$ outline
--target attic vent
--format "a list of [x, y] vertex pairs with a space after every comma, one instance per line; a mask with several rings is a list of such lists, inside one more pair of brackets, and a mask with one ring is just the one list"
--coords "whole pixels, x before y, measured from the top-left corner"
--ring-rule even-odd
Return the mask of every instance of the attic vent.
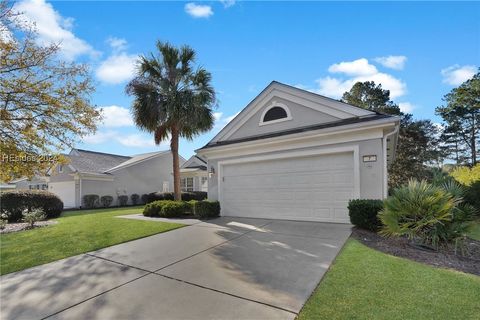
[[270, 106], [266, 107], [262, 115], [259, 125], [265, 125], [267, 124], [280, 122], [293, 119], [292, 118], [290, 112], [287, 106], [283, 104], [273, 102]]
[[266, 122], [280, 119], [288, 117], [287, 112], [281, 107], [276, 106], [268, 110], [263, 119], [263, 122]]

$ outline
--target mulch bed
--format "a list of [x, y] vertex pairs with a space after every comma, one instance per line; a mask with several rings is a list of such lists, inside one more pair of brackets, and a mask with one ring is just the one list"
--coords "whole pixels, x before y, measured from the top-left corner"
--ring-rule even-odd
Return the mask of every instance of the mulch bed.
[[[8, 223], [3, 230], [0, 230], [0, 234], [15, 232], [26, 230], [32, 230], [28, 228], [30, 226], [26, 223]], [[35, 223], [34, 228], [37, 228], [52, 225], [58, 223], [57, 221], [40, 221]]]
[[463, 256], [459, 253], [455, 254], [453, 247], [441, 248], [437, 251], [432, 251], [416, 247], [412, 245], [411, 241], [405, 238], [386, 238], [372, 232], [356, 228], [352, 228], [352, 237], [358, 240], [367, 246], [385, 253], [438, 267], [454, 269], [460, 271], [477, 275], [480, 275], [480, 242], [472, 239], [467, 240], [465, 252]]

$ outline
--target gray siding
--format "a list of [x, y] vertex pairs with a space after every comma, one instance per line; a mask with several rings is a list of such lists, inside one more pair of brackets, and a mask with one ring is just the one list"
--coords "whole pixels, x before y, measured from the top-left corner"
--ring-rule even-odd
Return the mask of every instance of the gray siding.
[[114, 197], [114, 206], [119, 195], [128, 195], [130, 204], [130, 196], [135, 193], [140, 195], [163, 190], [163, 182], [168, 181], [170, 191], [173, 191], [173, 177], [172, 170], [173, 163], [172, 156], [170, 153], [132, 165], [132, 166], [120, 169], [111, 173], [114, 179], [113, 182], [82, 179], [82, 193], [81, 198], [86, 194], [96, 194], [100, 196], [106, 195], [110, 195]]
[[[245, 137], [290, 129], [335, 121], [340, 119], [313, 109], [276, 97], [269, 101], [256, 113], [239, 128], [232, 136], [224, 140], [232, 140]], [[292, 120], [282, 122], [259, 126], [262, 114], [265, 109], [270, 106], [273, 100], [286, 105], [289, 109], [292, 117]]]
[[[335, 147], [358, 145], [359, 149], [359, 158], [358, 160], [360, 164], [359, 170], [360, 176], [360, 198], [365, 199], [383, 199], [383, 156], [382, 139], [373, 139], [352, 143], [345, 143], [335, 144]], [[218, 161], [232, 159], [240, 159], [244, 157], [235, 157], [216, 160], [208, 160], [208, 168], [214, 166], [216, 174], [209, 178], [208, 185], [208, 197], [212, 200], [218, 200]], [[363, 155], [377, 155], [377, 162], [363, 163], [362, 160]], [[331, 145], [318, 147], [299, 149], [295, 149], [295, 151], [308, 150], [316, 149], [316, 150], [332, 148]], [[262, 155], [275, 154], [275, 152], [262, 154]]]

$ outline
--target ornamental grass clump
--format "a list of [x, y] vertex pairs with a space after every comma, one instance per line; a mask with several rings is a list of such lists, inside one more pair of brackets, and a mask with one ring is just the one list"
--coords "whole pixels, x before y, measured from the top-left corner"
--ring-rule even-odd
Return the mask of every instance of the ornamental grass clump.
[[454, 244], [455, 250], [463, 247], [467, 232], [475, 210], [472, 206], [464, 203], [463, 198], [464, 189], [454, 181], [448, 181], [440, 185], [430, 184], [425, 181], [410, 180], [408, 184], [395, 189], [392, 195], [384, 201], [384, 208], [378, 216], [383, 225], [379, 233], [385, 236], [405, 236], [417, 243], [430, 246], [437, 250], [442, 245]]

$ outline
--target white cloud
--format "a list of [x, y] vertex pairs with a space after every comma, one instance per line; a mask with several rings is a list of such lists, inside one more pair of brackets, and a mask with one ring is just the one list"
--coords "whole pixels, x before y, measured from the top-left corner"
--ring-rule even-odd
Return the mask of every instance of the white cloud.
[[441, 73], [443, 77], [443, 82], [453, 86], [457, 86], [461, 84], [474, 76], [477, 70], [477, 66], [473, 65], [467, 65], [461, 66], [456, 64], [441, 70]]
[[102, 111], [103, 119], [102, 124], [106, 127], [119, 127], [132, 126], [134, 125], [132, 117], [130, 113], [129, 109], [114, 105], [110, 106], [102, 107]]
[[[118, 131], [110, 130], [105, 131], [99, 131], [93, 135], [90, 135], [83, 138], [83, 142], [89, 144], [100, 144], [107, 143], [116, 142], [128, 147], [139, 147], [137, 148], [151, 147], [155, 146], [153, 135], [141, 134], [140, 133], [126, 134]], [[169, 141], [165, 141], [160, 144], [162, 146], [168, 145]]]
[[[320, 78], [315, 81], [319, 87], [316, 88], [306, 89], [332, 98], [341, 98], [344, 92], [349, 91], [356, 82], [374, 81], [377, 84], [381, 84], [383, 89], [390, 90], [390, 97], [393, 99], [400, 97], [406, 94], [407, 88], [405, 83], [399, 79], [389, 74], [378, 71], [376, 67], [370, 64], [367, 59], [363, 58], [348, 62], [343, 62], [331, 65], [327, 70], [331, 73], [343, 73], [345, 77], [336, 77], [328, 76]], [[297, 87], [305, 88], [305, 85], [297, 85]]]
[[220, 0], [220, 1], [226, 9], [227, 8], [234, 6], [236, 2], [235, 0]]
[[211, 6], [207, 5], [201, 5], [190, 2], [192, 3], [187, 3], [184, 8], [186, 13], [195, 18], [208, 18], [214, 14], [214, 13]]
[[347, 75], [354, 76], [362, 76], [376, 74], [378, 71], [376, 67], [370, 64], [367, 59], [363, 58], [348, 62], [342, 62], [335, 64], [331, 65], [328, 69], [329, 73], [343, 73]]
[[35, 24], [38, 34], [38, 42], [43, 45], [54, 43], [60, 43], [61, 52], [65, 59], [72, 60], [81, 55], [89, 55], [93, 57], [100, 55], [87, 42], [75, 36], [72, 30], [74, 20], [71, 18], [64, 18], [56, 11], [50, 3], [46, 3], [45, 0], [24, 0], [14, 4], [14, 10], [22, 13], [27, 23]]
[[416, 107], [416, 106], [409, 102], [399, 102], [398, 105], [401, 111], [405, 113], [411, 113]]
[[401, 70], [404, 68], [407, 57], [405, 56], [395, 56], [389, 55], [391, 56], [379, 57], [375, 58], [374, 60], [378, 63], [379, 63], [385, 67], [397, 70]]
[[121, 144], [128, 147], [150, 147], [155, 146], [154, 140], [153, 136], [148, 137], [144, 135], [140, 134], [132, 134], [123, 136], [121, 135], [116, 138], [116, 140]]
[[240, 113], [238, 112], [230, 116], [224, 117], [222, 112], [215, 112], [214, 115], [215, 122], [214, 127], [215, 130], [220, 130], [224, 127], [231, 121]]
[[135, 71], [136, 62], [138, 57], [135, 55], [130, 55], [123, 52], [119, 53], [115, 53], [102, 62], [99, 66], [96, 71], [96, 75], [99, 80], [108, 84], [118, 84], [124, 82], [133, 78]]
[[84, 143], [93, 144], [100, 144], [109, 141], [113, 140], [118, 134], [117, 132], [113, 131], [97, 131], [95, 134], [86, 136], [82, 139]]
[[126, 50], [127, 46], [127, 42], [124, 38], [109, 37], [106, 41], [112, 49], [113, 51], [117, 52]]

